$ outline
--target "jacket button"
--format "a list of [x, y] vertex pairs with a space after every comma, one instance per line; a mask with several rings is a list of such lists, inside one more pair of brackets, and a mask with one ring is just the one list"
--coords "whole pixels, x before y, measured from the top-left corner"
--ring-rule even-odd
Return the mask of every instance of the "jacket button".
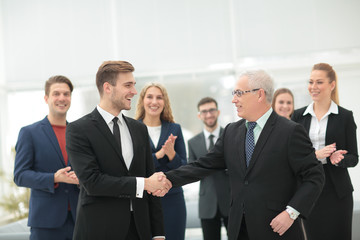
[[243, 183], [246, 185], [248, 185], [248, 181], [247, 180]]

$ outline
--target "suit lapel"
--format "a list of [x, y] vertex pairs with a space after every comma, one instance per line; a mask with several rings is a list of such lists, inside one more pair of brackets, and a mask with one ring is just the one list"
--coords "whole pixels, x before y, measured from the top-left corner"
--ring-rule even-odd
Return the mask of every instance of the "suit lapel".
[[91, 114], [91, 118], [94, 124], [94, 125], [109, 143], [117, 154], [121, 160], [125, 168], [126, 169], [127, 169], [126, 165], [119, 147], [116, 142], [114, 137], [109, 128], [109, 127], [103, 118], [97, 110], [96, 107], [95, 109]]
[[45, 118], [42, 122], [42, 127], [41, 125], [42, 130], [47, 137], [48, 137], [49, 141], [54, 148], [59, 158], [58, 158], [61, 162], [62, 165], [65, 166], [65, 162], [56, 136], [54, 131], [47, 117], [45, 117]]
[[242, 175], [245, 175], [247, 169], [246, 165], [245, 154], [245, 145], [246, 131], [245, 120], [244, 120], [242, 125], [241, 123], [239, 131], [235, 136], [235, 146], [240, 146], [236, 149], [238, 149], [238, 154], [236, 155], [240, 156], [239, 162], [241, 171], [242, 171]]
[[161, 131], [160, 135], [159, 140], [156, 146], [155, 145], [153, 150], [155, 150], [157, 151], [161, 149], [163, 144], [168, 139], [169, 135], [169, 130], [170, 124], [167, 122], [162, 121], [161, 127]]
[[259, 156], [269, 137], [275, 125], [277, 117], [278, 117], [276, 113], [273, 111], [266, 123], [263, 130], [262, 130], [258, 140], [255, 146], [255, 147], [247, 172], [249, 172], [256, 162], [259, 157]]
[[208, 152], [206, 146], [206, 141], [205, 136], [203, 131], [202, 134], [199, 136], [200, 140], [201, 141], [198, 141], [199, 146], [197, 147], [199, 147], [199, 151], [201, 151], [201, 154], [200, 152], [199, 156], [203, 156], [204, 155]]

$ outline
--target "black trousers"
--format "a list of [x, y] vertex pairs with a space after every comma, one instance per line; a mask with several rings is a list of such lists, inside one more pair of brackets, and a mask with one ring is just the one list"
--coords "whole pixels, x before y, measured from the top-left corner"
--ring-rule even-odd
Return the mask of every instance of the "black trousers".
[[203, 239], [206, 240], [220, 240], [221, 238], [221, 231], [222, 221], [224, 225], [227, 230], [228, 222], [228, 217], [223, 217], [218, 209], [215, 217], [211, 219], [201, 219], [201, 223], [203, 235]]
[[239, 240], [249, 240], [249, 238], [248, 234], [245, 220], [245, 216], [243, 216], [241, 225], [239, 234], [238, 239]]
[[131, 220], [127, 236], [126, 235], [126, 240], [140, 240], [140, 238], [137, 231], [134, 219], [133, 213], [131, 213]]

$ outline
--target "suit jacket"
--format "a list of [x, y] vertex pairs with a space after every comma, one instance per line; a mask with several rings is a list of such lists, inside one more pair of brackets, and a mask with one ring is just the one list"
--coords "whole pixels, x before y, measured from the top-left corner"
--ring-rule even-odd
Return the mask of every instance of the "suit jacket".
[[[199, 200], [199, 218], [204, 219], [211, 219], [215, 217], [217, 212], [218, 206], [222, 216], [227, 217], [229, 212], [230, 204], [230, 190], [229, 177], [226, 169], [221, 171], [218, 171], [211, 175], [205, 178], [200, 181]], [[189, 162], [194, 162], [202, 156], [206, 155], [208, 151], [206, 147], [205, 134], [202, 132], [192, 138], [188, 140]], [[220, 135], [222, 134], [224, 129], [220, 126]]]
[[[305, 130], [301, 125], [288, 120], [272, 112], [263, 129], [256, 144], [249, 166], [246, 168], [245, 151], [245, 142], [246, 128], [244, 119], [226, 126], [223, 133], [216, 143], [213, 149], [205, 156], [194, 162], [167, 173], [168, 179], [176, 186], [186, 184], [200, 179], [219, 169], [228, 169], [231, 192], [231, 199], [228, 224], [228, 234], [229, 240], [237, 240], [243, 218], [245, 216], [249, 238], [253, 240], [263, 240], [286, 239], [290, 240], [303, 239], [300, 223], [297, 219], [289, 230], [280, 238], [278, 234], [274, 233], [270, 226], [272, 219], [285, 210], [287, 205], [291, 206], [300, 212], [302, 217], [306, 218], [309, 214], [322, 189], [324, 181], [324, 174], [322, 166], [317, 160], [310, 140]], [[300, 185], [296, 180], [301, 179]]]
[[160, 199], [144, 192], [143, 198], [136, 198], [136, 177], [150, 177], [154, 172], [154, 167], [151, 155], [147, 129], [145, 125], [133, 119], [123, 116], [131, 135], [134, 155], [129, 170], [127, 168], [120, 149], [107, 124], [96, 108], [93, 112], [73, 122], [68, 125], [66, 138], [68, 155], [80, 182], [80, 193], [77, 216], [74, 232], [74, 240], [84, 239], [89, 240], [94, 239], [114, 239], [121, 240], [125, 238], [129, 228], [131, 218], [130, 203], [132, 206], [134, 219], [140, 238], [147, 240], [154, 236], [164, 236], [163, 221]]
[[[330, 163], [330, 158], [327, 158], [327, 167], [329, 171], [330, 180], [333, 184], [339, 199], [347, 195], [353, 191], [353, 187], [351, 181], [347, 168], [356, 166], [358, 162], [358, 155], [356, 133], [356, 125], [353, 117], [353, 113], [350, 111], [338, 106], [339, 114], [329, 114], [325, 140], [325, 146], [336, 142], [336, 148], [348, 151], [343, 160], [336, 166]], [[305, 127], [306, 131], [309, 133], [312, 115], [310, 114], [303, 116], [303, 114], [307, 108], [305, 107], [295, 111], [292, 117], [292, 120], [301, 124]]]
[[[175, 169], [183, 165], [187, 164], [186, 155], [186, 150], [181, 128], [180, 124], [175, 123], [171, 123], [166, 121], [162, 121], [160, 137], [158, 143], [154, 144], [149, 136], [151, 147], [152, 155], [156, 172], [166, 172], [172, 169]], [[177, 137], [174, 148], [176, 154], [173, 160], [169, 161], [168, 157], [165, 155], [162, 159], [157, 159], [155, 155], [162, 147], [162, 146], [168, 138], [172, 134]], [[170, 195], [174, 193], [183, 192], [182, 187], [172, 188], [166, 195]]]
[[[55, 133], [47, 117], [44, 119], [31, 125], [22, 128], [19, 134], [17, 143], [15, 147], [16, 151], [14, 174], [14, 182], [19, 186], [31, 188], [31, 194], [29, 206], [28, 226], [40, 228], [57, 228], [62, 226], [66, 220], [68, 213], [68, 204], [70, 203], [71, 212], [75, 222], [76, 211], [79, 191], [77, 186], [73, 184], [59, 183], [58, 187], [54, 189], [54, 173], [58, 170], [66, 167], [62, 153]], [[70, 166], [70, 160], [67, 165]]]

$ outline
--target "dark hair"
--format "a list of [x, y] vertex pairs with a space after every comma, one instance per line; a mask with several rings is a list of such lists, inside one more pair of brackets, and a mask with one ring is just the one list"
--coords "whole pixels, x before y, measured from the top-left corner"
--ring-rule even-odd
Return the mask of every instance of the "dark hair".
[[100, 66], [96, 75], [96, 83], [100, 96], [104, 95], [103, 94], [103, 85], [106, 81], [107, 82], [113, 86], [116, 86], [116, 81], [119, 73], [123, 73], [132, 72], [135, 70], [133, 66], [129, 62], [123, 61], [106, 61], [104, 62], [103, 62], [101, 66]]
[[211, 102], [215, 103], [217, 109], [218, 107], [218, 105], [216, 100], [210, 97], [205, 97], [203, 98], [199, 101], [197, 107], [199, 111], [199, 107], [207, 103], [213, 103]]
[[339, 104], [339, 100], [337, 82], [337, 76], [332, 66], [326, 63], [318, 63], [313, 66], [312, 71], [317, 70], [325, 71], [327, 73], [327, 77], [330, 79], [330, 83], [334, 81], [335, 81], [335, 87], [332, 92], [331, 94], [331, 98], [338, 106]]
[[73, 90], [73, 86], [71, 82], [67, 77], [60, 75], [55, 75], [57, 76], [53, 76], [48, 79], [45, 84], [45, 95], [48, 96], [49, 96], [51, 84], [52, 85], [56, 83], [64, 83], [68, 85], [70, 89], [70, 92], [74, 91]]

